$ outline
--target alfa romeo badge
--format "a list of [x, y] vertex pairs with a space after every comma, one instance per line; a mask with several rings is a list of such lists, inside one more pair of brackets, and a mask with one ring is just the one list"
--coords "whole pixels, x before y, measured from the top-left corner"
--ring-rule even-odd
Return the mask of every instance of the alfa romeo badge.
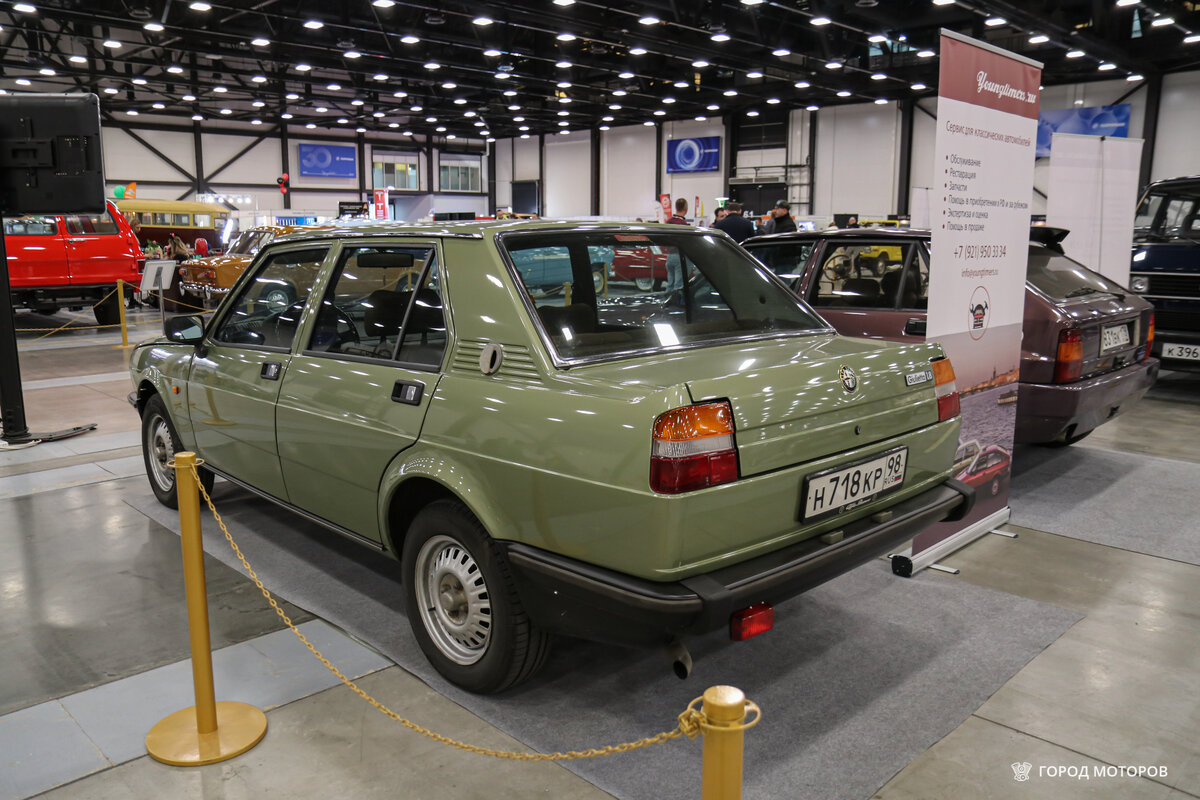
[[856, 374], [851, 367], [843, 365], [839, 371], [841, 382], [845, 390], [852, 393], [857, 389], [858, 381]]

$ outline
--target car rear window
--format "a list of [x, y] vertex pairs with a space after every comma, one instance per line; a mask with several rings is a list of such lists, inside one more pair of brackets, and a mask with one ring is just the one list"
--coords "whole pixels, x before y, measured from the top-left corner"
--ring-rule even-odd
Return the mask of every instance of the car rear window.
[[1027, 273], [1028, 281], [1053, 300], [1059, 301], [1095, 293], [1126, 294], [1126, 290], [1108, 279], [1066, 256], [1040, 246], [1030, 246]]
[[117, 234], [121, 232], [118, 225], [108, 212], [98, 215], [70, 215], [65, 218], [67, 229], [70, 234]]
[[[722, 237], [701, 233], [647, 231], [536, 232], [504, 235], [501, 240], [540, 323], [558, 354], [565, 359], [601, 360], [622, 354], [646, 352], [746, 337], [826, 330], [826, 323], [775, 279], [769, 270]], [[641, 263], [656, 277], [655, 288], [641, 289], [634, 280], [617, 278], [612, 262]]]

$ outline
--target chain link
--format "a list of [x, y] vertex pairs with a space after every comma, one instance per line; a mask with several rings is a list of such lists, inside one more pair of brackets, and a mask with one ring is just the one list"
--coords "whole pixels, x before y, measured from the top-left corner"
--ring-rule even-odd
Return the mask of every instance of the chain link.
[[562, 761], [596, 758], [637, 750], [685, 736], [692, 740], [700, 733], [706, 722], [704, 714], [691, 706], [678, 716], [678, 726], [674, 729], [635, 741], [582, 750], [548, 753], [534, 753], [507, 751], [477, 746], [456, 740], [421, 726], [401, 716], [368, 694], [326, 658], [295, 625], [262, 582], [236, 543], [200, 480], [197, 465], [190, 467], [199, 490], [222, 533], [248, 575], [282, 621], [315, 657], [348, 688], [384, 715], [408, 729], [434, 741], [459, 750], [500, 759], [531, 762]]

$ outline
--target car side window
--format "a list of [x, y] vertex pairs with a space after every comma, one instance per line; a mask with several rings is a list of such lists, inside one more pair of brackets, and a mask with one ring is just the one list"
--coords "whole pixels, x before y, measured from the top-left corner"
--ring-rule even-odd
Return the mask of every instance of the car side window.
[[434, 259], [434, 249], [426, 245], [409, 246], [367, 246], [346, 248], [324, 298], [307, 349], [311, 351], [390, 359], [394, 357], [402, 327], [413, 301], [415, 288], [427, 263]]
[[402, 339], [397, 355], [397, 360], [404, 363], [436, 368], [441, 364], [448, 338], [440, 276], [439, 266], [435, 256], [429, 265], [424, 279], [413, 296], [410, 310], [404, 324]]
[[899, 306], [901, 309], [922, 310], [928, 310], [929, 265], [928, 256], [924, 250], [917, 248], [917, 252], [907, 261], [901, 284], [901, 294]]
[[816, 244], [815, 240], [800, 240], [767, 244], [751, 249], [752, 255], [771, 269], [779, 278], [795, 288], [796, 281], [802, 277], [806, 266]]
[[916, 243], [891, 241], [855, 241], [843, 243], [830, 242], [823, 251], [809, 294], [811, 304], [821, 307], [846, 307], [895, 308], [904, 266]]
[[65, 217], [66, 226], [69, 234], [118, 234], [120, 230], [117, 224], [107, 211], [105, 213], [96, 215], [69, 215]]
[[54, 217], [40, 216], [26, 216], [4, 220], [4, 236], [56, 236], [58, 231]]
[[243, 285], [230, 310], [220, 324], [213, 337], [217, 342], [286, 348], [290, 347], [299, 324], [303, 309], [329, 248], [325, 246], [275, 252], [262, 263], [254, 277]]

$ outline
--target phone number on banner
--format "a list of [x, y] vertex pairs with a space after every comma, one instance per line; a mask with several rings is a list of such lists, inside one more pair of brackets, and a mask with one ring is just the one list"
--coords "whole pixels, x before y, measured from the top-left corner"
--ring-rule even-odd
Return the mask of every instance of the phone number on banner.
[[984, 259], [1002, 258], [1006, 257], [1006, 245], [1002, 244], [987, 244], [983, 245], [959, 245], [954, 248], [954, 255], [956, 259], [965, 259], [969, 260]]

